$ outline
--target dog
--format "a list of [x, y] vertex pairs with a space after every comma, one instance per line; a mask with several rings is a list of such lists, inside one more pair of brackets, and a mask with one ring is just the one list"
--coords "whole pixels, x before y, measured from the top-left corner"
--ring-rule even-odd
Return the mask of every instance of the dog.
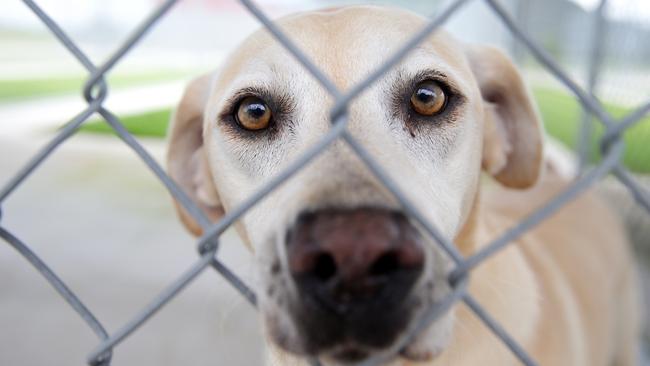
[[[307, 365], [308, 357], [317, 357], [325, 365], [346, 365], [385, 356], [391, 365], [517, 365], [516, 357], [469, 309], [458, 303], [403, 347], [399, 345], [415, 329], [424, 311], [452, 291], [448, 278], [453, 262], [344, 142], [339, 140], [249, 210], [234, 226], [254, 255], [259, 279], [258, 300], [268, 345], [268, 360], [271, 365]], [[514, 64], [501, 52], [491, 47], [467, 45], [438, 30], [353, 101], [348, 109], [348, 131], [380, 163], [412, 203], [465, 257], [474, 254], [565, 188], [569, 182], [551, 169], [545, 170], [543, 132], [536, 108]], [[594, 193], [585, 193], [471, 272], [468, 291], [540, 365], [636, 365], [640, 312], [633, 260], [621, 224]], [[248, 37], [218, 71], [190, 82], [171, 121], [168, 155], [168, 173], [213, 222], [237, 206], [322, 138], [332, 126], [330, 119], [333, 97], [264, 29]], [[381, 64], [427, 21], [405, 10], [371, 6], [355, 6], [302, 13], [282, 18], [277, 24], [341, 90], [349, 89]], [[177, 205], [181, 220], [193, 234], [201, 235], [201, 228], [183, 208]]]

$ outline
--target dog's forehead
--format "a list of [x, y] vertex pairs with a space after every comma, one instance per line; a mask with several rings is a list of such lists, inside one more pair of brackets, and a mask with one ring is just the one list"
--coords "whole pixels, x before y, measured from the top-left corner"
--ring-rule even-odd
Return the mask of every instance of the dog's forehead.
[[[425, 25], [427, 20], [413, 13], [399, 9], [370, 6], [354, 6], [301, 13], [280, 19], [277, 24], [302, 51], [324, 73], [341, 89], [345, 90], [381, 65], [399, 49], [402, 44], [415, 34]], [[255, 80], [259, 83], [275, 83], [280, 76], [290, 79], [305, 71], [294, 57], [267, 31], [262, 29], [248, 38], [230, 58], [222, 71], [221, 83], [235, 87], [242, 87], [236, 81], [246, 84], [250, 80]], [[467, 80], [470, 76], [462, 44], [443, 31], [438, 31], [410, 52], [400, 66], [407, 71], [416, 72], [423, 68], [433, 68], [456, 79]]]

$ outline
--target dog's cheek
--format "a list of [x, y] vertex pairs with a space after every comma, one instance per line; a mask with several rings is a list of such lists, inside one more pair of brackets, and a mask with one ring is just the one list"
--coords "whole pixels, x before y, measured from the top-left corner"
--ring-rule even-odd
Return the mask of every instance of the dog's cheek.
[[304, 354], [304, 348], [291, 321], [284, 311], [277, 309], [269, 309], [265, 311], [265, 327], [267, 336], [275, 345], [283, 350], [296, 354]]
[[283, 272], [281, 262], [274, 250], [273, 246], [267, 245], [263, 251], [259, 251], [257, 261], [259, 280], [259, 287], [257, 292], [259, 305], [263, 319], [264, 331], [267, 336], [267, 339], [273, 342], [275, 348], [279, 348], [292, 353], [300, 354], [304, 354], [304, 347], [302, 343], [296, 327], [289, 313], [290, 309], [290, 288]]
[[[454, 318], [454, 313], [453, 309], [437, 319], [426, 329], [417, 336], [413, 342], [412, 342], [399, 353], [401, 357], [414, 362], [427, 362], [433, 360], [442, 353], [449, 343], [451, 338]], [[427, 252], [429, 257], [421, 285], [421, 290], [419, 298], [419, 302], [421, 306], [415, 313], [421, 315], [414, 317], [414, 322], [434, 304], [442, 302], [450, 294], [452, 290], [447, 279], [447, 275], [453, 266], [452, 262], [442, 253], [438, 249], [433, 249]], [[412, 328], [417, 327], [413, 323]], [[431, 243], [432, 248], [436, 245]]]
[[270, 341], [277, 347], [295, 354], [304, 354], [304, 346], [301, 341], [298, 331], [289, 313], [289, 309], [287, 289], [283, 287], [281, 281], [275, 281], [271, 280], [264, 284], [266, 290], [260, 292], [259, 301], [264, 327], [264, 331]]

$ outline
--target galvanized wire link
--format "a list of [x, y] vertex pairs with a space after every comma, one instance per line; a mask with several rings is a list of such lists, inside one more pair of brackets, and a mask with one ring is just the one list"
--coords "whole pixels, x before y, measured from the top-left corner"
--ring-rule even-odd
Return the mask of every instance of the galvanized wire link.
[[[605, 39], [607, 23], [605, 17], [605, 11], [609, 0], [600, 0], [595, 16], [591, 42], [591, 55], [589, 59], [587, 89], [588, 93], [595, 98], [595, 92], [600, 74], [603, 58], [602, 56], [604, 43], [602, 40]], [[594, 125], [592, 116], [584, 110], [582, 112], [581, 125], [579, 131], [577, 145], [577, 152], [579, 164], [579, 172], [583, 172], [592, 155], [592, 145], [591, 143], [594, 132]]]
[[499, 238], [469, 258], [452, 273], [452, 278], [462, 276], [501, 250], [532, 228], [540, 223], [563, 207], [569, 202], [575, 199], [600, 179], [609, 173], [618, 163], [623, 151], [623, 145], [620, 141], [609, 153], [604, 160], [602, 164], [592, 170], [574, 182], [566, 189], [554, 197], [542, 208], [536, 211], [528, 216], [514, 227], [509, 229]]
[[[89, 72], [94, 72], [95, 68], [93, 64], [90, 60], [76, 45], [58, 25], [32, 0], [22, 0], [46, 26], [59, 41], [66, 47]], [[107, 91], [107, 88], [102, 74], [93, 82], [93, 86], [99, 86], [98, 94], [93, 98], [89, 92], [87, 96], [84, 89], [83, 93], [86, 101], [90, 103], [92, 99], [105, 99]]]
[[[58, 276], [32, 251], [20, 240], [5, 229], [0, 226], [0, 236], [17, 251], [37, 270], [83, 319], [98, 337], [102, 339], [108, 338], [107, 332], [98, 320]], [[107, 350], [107, 352], [103, 353], [102, 358], [96, 365], [108, 365], [112, 356], [111, 350]]]
[[427, 24], [415, 35], [410, 39], [399, 49], [381, 66], [374, 71], [364, 80], [354, 86], [340, 98], [336, 101], [330, 115], [334, 117], [341, 113], [353, 99], [375, 82], [397, 64], [437, 29], [445, 23], [453, 14], [457, 12], [466, 4], [472, 0], [455, 0], [452, 4], [435, 17]]
[[160, 180], [163, 185], [167, 188], [170, 193], [200, 225], [203, 229], [210, 225], [210, 221], [197, 205], [189, 197], [164, 171], [154, 159], [130, 133], [126, 129], [116, 116], [102, 107], [97, 111], [113, 129], [117, 134], [141, 159], [147, 166]]
[[[125, 144], [129, 146], [172, 195], [201, 226], [205, 234], [198, 240], [199, 259], [177, 279], [128, 322], [110, 336], [100, 323], [69, 288], [27, 246], [5, 228], [0, 226], [0, 236], [32, 264], [83, 319], [102, 341], [88, 356], [89, 365], [110, 365], [113, 350], [193, 281], [209, 266], [216, 271], [255, 307], [258, 300], [254, 292], [223, 263], [217, 257], [220, 235], [244, 214], [303, 168], [339, 139], [349, 146], [370, 171], [400, 203], [406, 214], [414, 220], [454, 262], [457, 267], [448, 275], [450, 290], [447, 296], [423, 309], [417, 320], [388, 353], [367, 360], [360, 366], [376, 366], [390, 361], [407, 345], [456, 304], [464, 303], [513, 353], [525, 365], [536, 365], [525, 351], [467, 291], [470, 271], [491, 257], [574, 199], [611, 171], [624, 184], [639, 203], [650, 213], [650, 195], [637, 185], [630, 173], [619, 164], [623, 150], [622, 133], [639, 121], [650, 111], [650, 101], [617, 123], [611, 117], [596, 98], [582, 90], [541, 47], [523, 32], [496, 0], [483, 0], [515, 37], [526, 46], [542, 65], [577, 96], [583, 107], [600, 120], [608, 128], [600, 143], [604, 158], [602, 162], [547, 203], [478, 252], [464, 259], [452, 241], [437, 230], [435, 223], [430, 222], [400, 188], [377, 159], [347, 130], [348, 119], [347, 110], [356, 97], [387, 73], [433, 32], [471, 0], [455, 0], [398, 49], [386, 62], [349, 90], [342, 92], [336, 86], [296, 44], [250, 0], [239, 0], [244, 6], [269, 32], [334, 98], [334, 104], [330, 112], [332, 123], [328, 132], [316, 143], [304, 151], [273, 178], [266, 182], [250, 197], [228, 212], [217, 223], [212, 223], [194, 202], [171, 179], [113, 113], [102, 106], [109, 90], [104, 77], [154, 26], [175, 4], [177, 0], [166, 0], [150, 15], [104, 63], [97, 68], [91, 61], [47, 14], [32, 0], [22, 0], [63, 45], [90, 73], [82, 91], [89, 106], [65, 125], [49, 143], [26, 164], [0, 191], [0, 205], [64, 142], [94, 113], [98, 113]], [[319, 360], [309, 359], [312, 366], [320, 366]]]
[[650, 113], [650, 100], [647, 103], [638, 108], [627, 116], [620, 122], [609, 128], [604, 135], [601, 140], [601, 150], [605, 149], [609, 145], [625, 131], [637, 123], [641, 121], [644, 117]]
[[134, 318], [120, 329], [99, 345], [96, 349], [92, 351], [88, 357], [89, 364], [95, 365], [107, 351], [111, 349], [122, 341], [151, 317], [173, 298], [202, 272], [206, 268], [212, 264], [216, 250], [203, 255], [197, 263], [196, 263], [154, 300]]
[[[107, 91], [103, 78], [104, 74], [140, 40], [146, 31], [150, 29], [176, 1], [167, 1], [150, 16], [115, 54], [102, 66], [98, 69], [83, 52], [43, 10], [32, 0], [23, 0], [26, 5], [36, 14], [57, 38], [92, 75], [84, 87], [84, 95], [90, 104], [87, 110], [98, 111], [106, 97]], [[148, 166], [161, 180], [170, 192], [193, 218], [204, 228], [209, 225], [209, 221], [194, 202], [168, 177], [155, 161], [126, 130], [111, 113], [102, 108], [103, 116], [120, 137], [139, 155]], [[64, 132], [69, 130], [70, 134], [93, 113], [87, 115], [82, 112], [83, 118], [76, 118], [64, 126]], [[98, 95], [94, 97], [91, 94], [92, 89], [98, 85], [100, 89]], [[60, 141], [53, 140], [51, 144], [55, 147], [66, 138]], [[46, 157], [51, 151], [46, 148], [42, 157]], [[5, 196], [5, 195], [0, 195], [0, 203]], [[75, 128], [68, 126], [76, 124]]]
[[503, 24], [509, 29], [511, 33], [521, 41], [531, 52], [540, 63], [560, 81], [571, 90], [585, 108], [595, 115], [602, 123], [609, 127], [614, 125], [613, 119], [604, 109], [600, 103], [586, 92], [574, 81], [568, 76], [546, 51], [521, 30], [498, 2], [497, 0], [484, 0], [494, 11], [497, 16], [501, 19]]
[[523, 364], [527, 366], [535, 366], [537, 365], [527, 353], [518, 345], [516, 341], [509, 336], [508, 332], [504, 329], [485, 311], [481, 305], [472, 298], [469, 294], [465, 294], [463, 301], [488, 327], [496, 336], [504, 342], [504, 343]]
[[346, 142], [362, 160], [371, 171], [398, 200], [404, 208], [407, 214], [415, 219], [420, 224], [424, 227], [427, 232], [444, 250], [452, 259], [457, 264], [463, 263], [463, 258], [454, 245], [448, 240], [432, 225], [399, 188], [396, 183], [376, 161], [371, 156], [349, 133], [345, 133], [343, 137]]
[[650, 215], [650, 192], [644, 191], [644, 189], [638, 186], [634, 179], [627, 170], [619, 165], [614, 168], [614, 173], [617, 178], [627, 187], [629, 191], [633, 196], [638, 204], [640, 204]]
[[266, 28], [295, 58], [312, 76], [316, 78], [323, 87], [331, 94], [338, 97], [339, 92], [337, 88], [329, 78], [310, 60], [308, 56], [301, 51], [261, 10], [250, 0], [239, 0]]
[[0, 192], [0, 205], [43, 161], [52, 154], [57, 147], [75, 133], [80, 125], [89, 118], [92, 114], [96, 112], [103, 100], [97, 100], [92, 103], [83, 111], [66, 124], [53, 140], [52, 140], [44, 147], [4, 186]]
[[216, 236], [220, 235], [224, 231], [244, 214], [248, 210], [258, 202], [264, 198], [276, 188], [305, 166], [323, 151], [344, 132], [347, 124], [347, 116], [345, 115], [340, 117], [327, 134], [319, 141], [302, 154], [300, 157], [286, 168], [279, 174], [264, 185], [258, 191], [254, 193], [244, 202], [240, 204], [234, 209], [226, 214], [218, 223], [208, 229], [199, 241], [199, 245], [205, 245]]
[[94, 71], [89, 79], [85, 84], [83, 93], [87, 100], [91, 98], [92, 89], [99, 80], [139, 41], [140, 41], [153, 26], [157, 22], [162, 18], [177, 1], [178, 0], [167, 0], [160, 6], [140, 25], [114, 54], [102, 65], [98, 69]]

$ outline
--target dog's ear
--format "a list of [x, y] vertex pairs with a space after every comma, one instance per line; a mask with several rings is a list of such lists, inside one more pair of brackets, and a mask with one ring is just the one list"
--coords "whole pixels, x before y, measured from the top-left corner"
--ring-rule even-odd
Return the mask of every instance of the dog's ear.
[[[224, 214], [210, 171], [206, 152], [203, 142], [203, 116], [210, 90], [210, 75], [205, 75], [194, 80], [188, 85], [178, 106], [171, 120], [167, 158], [167, 166], [169, 175], [202, 210], [212, 221], [216, 221]], [[202, 231], [199, 225], [178, 202], [175, 202], [178, 213], [182, 221], [191, 232], [196, 235], [201, 235]]]
[[483, 169], [494, 177], [505, 186], [522, 189], [532, 186], [537, 182], [542, 166], [543, 135], [540, 120], [532, 100], [516, 67], [505, 54], [495, 48], [474, 46], [467, 49], [468, 58], [479, 87], [484, 103], [484, 115], [485, 119], [483, 156], [482, 161]]

